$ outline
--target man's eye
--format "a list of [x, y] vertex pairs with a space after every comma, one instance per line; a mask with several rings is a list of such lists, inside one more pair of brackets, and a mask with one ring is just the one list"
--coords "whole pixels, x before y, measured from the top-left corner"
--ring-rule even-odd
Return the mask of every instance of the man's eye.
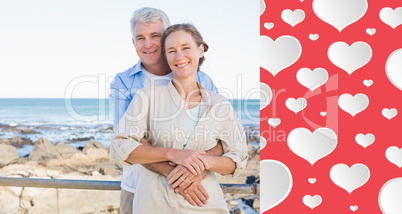
[[185, 47], [182, 49], [190, 49], [190, 47]]
[[137, 41], [140, 40], [144, 39], [142, 38], [137, 38]]
[[169, 53], [174, 53], [175, 51], [174, 50], [170, 50], [170, 51], [167, 52]]
[[155, 38], [156, 37], [160, 37], [160, 35], [156, 35], [158, 34], [152, 36]]

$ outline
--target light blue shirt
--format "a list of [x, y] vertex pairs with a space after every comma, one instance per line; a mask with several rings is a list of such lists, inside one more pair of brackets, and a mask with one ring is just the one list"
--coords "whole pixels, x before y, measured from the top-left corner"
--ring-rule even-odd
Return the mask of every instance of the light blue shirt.
[[199, 120], [200, 102], [197, 106], [191, 109], [186, 109], [186, 125], [185, 134], [185, 138], [182, 149], [186, 149], [185, 148]]
[[[141, 61], [139, 60], [133, 67], [123, 72], [117, 74], [111, 84], [111, 92], [109, 98], [109, 100], [112, 105], [114, 113], [114, 127], [116, 128], [120, 119], [124, 114], [133, 98], [136, 92], [140, 89], [144, 87], [144, 74], [142, 70]], [[207, 90], [212, 91], [218, 93], [217, 89], [212, 80], [207, 74], [198, 70], [196, 80]]]

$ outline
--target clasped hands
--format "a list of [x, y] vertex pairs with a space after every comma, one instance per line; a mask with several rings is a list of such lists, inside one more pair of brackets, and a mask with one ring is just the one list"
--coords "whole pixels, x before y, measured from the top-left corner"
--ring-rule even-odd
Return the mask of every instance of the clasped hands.
[[207, 203], [209, 196], [204, 187], [202, 186], [201, 181], [206, 176], [206, 172], [209, 168], [209, 164], [205, 157], [205, 152], [197, 152], [189, 150], [181, 150], [169, 164], [176, 167], [167, 175], [168, 182], [173, 190], [177, 193], [181, 194], [190, 204], [194, 206], [198, 205], [200, 207]]

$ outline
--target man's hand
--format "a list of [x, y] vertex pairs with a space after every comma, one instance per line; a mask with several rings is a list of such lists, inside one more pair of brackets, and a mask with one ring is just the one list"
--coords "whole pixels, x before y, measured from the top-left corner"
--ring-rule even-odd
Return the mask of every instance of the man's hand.
[[186, 188], [182, 187], [177, 187], [175, 190], [176, 193], [178, 193], [184, 197], [191, 205], [196, 206], [196, 205], [202, 207], [205, 203], [206, 205], [209, 198], [209, 196], [204, 187], [202, 186], [201, 181], [204, 177], [202, 175], [198, 175], [193, 178], [193, 179], [192, 183]]
[[169, 174], [167, 177], [168, 181], [172, 188], [173, 189], [179, 186], [186, 186], [190, 185], [192, 181], [191, 181], [194, 177], [195, 175], [190, 172], [187, 168], [181, 165], [177, 165]]

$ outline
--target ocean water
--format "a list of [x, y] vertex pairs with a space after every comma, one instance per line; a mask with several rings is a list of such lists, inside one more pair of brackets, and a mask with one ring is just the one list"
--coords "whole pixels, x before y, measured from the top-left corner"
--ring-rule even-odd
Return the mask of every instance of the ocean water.
[[[108, 147], [113, 133], [111, 128], [113, 127], [113, 113], [110, 105], [108, 99], [70, 99], [26, 98], [0, 98], [0, 124], [15, 126], [19, 129], [30, 129], [35, 130], [39, 134], [22, 134], [18, 131], [12, 132], [4, 131], [0, 129], [0, 138], [11, 138], [17, 136], [28, 138], [35, 142], [42, 136], [54, 143], [61, 141], [67, 143], [71, 146], [79, 147], [85, 145], [86, 140], [82, 140], [82, 138], [91, 138], [91, 140], [101, 142], [104, 146]], [[237, 115], [243, 126], [248, 126], [259, 127], [259, 100], [248, 100], [238, 99], [230, 101]], [[17, 149], [20, 156], [24, 156], [30, 153], [33, 149], [33, 145], [27, 145], [20, 149]], [[69, 144], [73, 139], [75, 142]]]

